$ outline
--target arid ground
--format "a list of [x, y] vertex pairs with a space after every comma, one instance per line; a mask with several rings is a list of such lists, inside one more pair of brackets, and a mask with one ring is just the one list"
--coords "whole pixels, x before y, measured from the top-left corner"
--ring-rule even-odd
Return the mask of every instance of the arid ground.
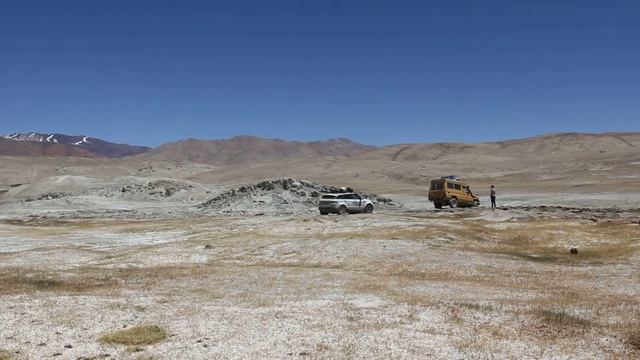
[[[588, 211], [575, 208], [519, 207], [492, 210], [484, 208], [442, 211], [402, 209], [377, 212], [371, 215], [325, 216], [310, 214], [291, 216], [209, 216], [157, 219], [58, 219], [38, 216], [4, 220], [0, 225], [2, 241], [0, 280], [0, 347], [10, 359], [65, 358], [155, 358], [159, 359], [260, 358], [631, 358], [640, 355], [640, 286], [638, 240], [640, 232], [639, 209]], [[166, 333], [158, 339], [115, 343], [104, 340], [110, 333], [138, 326], [157, 326]], [[571, 246], [578, 248], [578, 255], [569, 253]]]
[[[149, 162], [143, 159], [105, 159], [0, 157], [0, 303], [0, 359], [413, 359], [633, 359], [640, 355], [640, 157], [635, 142], [622, 150], [596, 145], [558, 153], [557, 146], [525, 158], [526, 150], [495, 156], [458, 146], [446, 155], [418, 147], [380, 150], [391, 155], [366, 153], [360, 157], [280, 160], [263, 164], [222, 166], [187, 162]], [[428, 179], [439, 174], [462, 173], [483, 201], [479, 208], [436, 211], [425, 196]], [[374, 214], [319, 215], [314, 205], [320, 184], [349, 185], [378, 199]], [[497, 183], [499, 209], [488, 209], [486, 191], [489, 184]]]

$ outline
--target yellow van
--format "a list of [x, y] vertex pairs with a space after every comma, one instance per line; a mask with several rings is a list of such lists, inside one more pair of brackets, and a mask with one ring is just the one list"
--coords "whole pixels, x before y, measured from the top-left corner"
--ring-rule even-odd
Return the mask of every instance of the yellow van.
[[455, 176], [449, 176], [431, 180], [428, 196], [428, 199], [434, 203], [435, 208], [440, 209], [444, 206], [449, 206], [453, 208], [460, 206], [476, 207], [480, 205], [480, 199], [472, 193], [469, 185], [465, 183]]

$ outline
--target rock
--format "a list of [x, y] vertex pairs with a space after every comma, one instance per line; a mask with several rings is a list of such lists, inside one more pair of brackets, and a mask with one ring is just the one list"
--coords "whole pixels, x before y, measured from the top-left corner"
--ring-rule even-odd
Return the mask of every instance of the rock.
[[104, 353], [105, 354], [101, 354], [94, 356], [88, 356], [90, 357], [82, 356], [77, 358], [77, 360], [93, 360], [109, 358], [112, 356], [110, 354]]
[[31, 196], [24, 199], [25, 202], [29, 202], [45, 200], [50, 200], [62, 198], [68, 196], [74, 196], [79, 194], [73, 193], [54, 192], [50, 193], [40, 194], [36, 196]]
[[[199, 209], [210, 209], [230, 213], [268, 213], [289, 214], [316, 211], [318, 199], [322, 193], [335, 193], [354, 190], [350, 188], [341, 188], [313, 183], [308, 181], [289, 178], [263, 180], [253, 185], [244, 185], [238, 188], [227, 191], [199, 205]], [[358, 193], [365, 197], [371, 199], [376, 207], [397, 206], [391, 199], [372, 194]]]
[[63, 347], [69, 349], [73, 348], [73, 346], [69, 344], [68, 344]]
[[156, 181], [151, 181], [145, 184], [137, 184], [124, 186], [120, 190], [121, 194], [126, 197], [159, 199], [168, 198], [183, 190], [191, 190], [193, 186], [184, 182], [172, 180], [154, 180]]
[[578, 254], [578, 249], [575, 247], [571, 247], [569, 251], [570, 251], [571, 254], [576, 255]]
[[213, 249], [212, 245], [208, 244], [206, 245], [205, 245], [204, 249], [207, 250]]

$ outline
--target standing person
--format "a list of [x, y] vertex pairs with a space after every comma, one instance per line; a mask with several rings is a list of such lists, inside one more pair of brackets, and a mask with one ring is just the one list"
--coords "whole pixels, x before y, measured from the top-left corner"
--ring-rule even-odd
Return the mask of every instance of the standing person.
[[491, 208], [494, 209], [496, 208], [496, 200], [495, 202], [496, 197], [496, 193], [494, 185], [491, 185], [490, 192], [491, 204]]

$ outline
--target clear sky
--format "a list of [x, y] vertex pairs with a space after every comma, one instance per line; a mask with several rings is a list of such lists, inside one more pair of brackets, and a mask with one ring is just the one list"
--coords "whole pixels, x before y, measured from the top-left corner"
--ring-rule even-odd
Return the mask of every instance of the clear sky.
[[415, 142], [458, 141], [472, 142], [513, 138], [560, 131], [598, 132], [640, 130], [640, 1], [539, 0], [397, 1], [311, 1], [163, 1], [159, 0], [61, 1], [0, 0], [0, 132], [33, 131], [85, 134], [119, 142], [153, 145], [189, 137], [215, 139], [244, 134], [298, 140], [309, 140], [344, 137], [375, 145]]

